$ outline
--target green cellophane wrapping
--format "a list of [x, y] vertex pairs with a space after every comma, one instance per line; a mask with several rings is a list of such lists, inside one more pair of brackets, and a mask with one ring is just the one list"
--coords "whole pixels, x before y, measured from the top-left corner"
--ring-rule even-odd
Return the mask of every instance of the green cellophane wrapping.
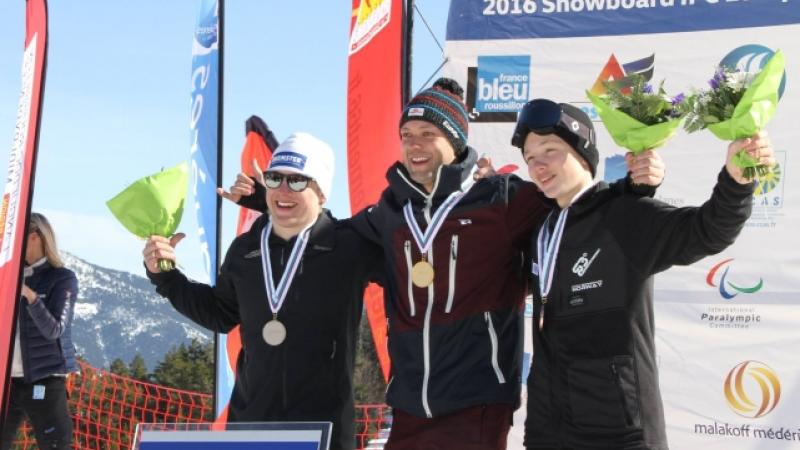
[[607, 130], [616, 144], [627, 149], [633, 153], [638, 154], [649, 149], [654, 149], [664, 145], [676, 132], [680, 125], [681, 120], [677, 118], [654, 125], [646, 125], [623, 112], [613, 108], [598, 96], [588, 91], [585, 93], [594, 105]]
[[[732, 117], [728, 119], [717, 123], [709, 124], [707, 128], [720, 139], [730, 141], [750, 137], [762, 130], [773, 116], [778, 105], [778, 94], [784, 71], [785, 59], [782, 51], [778, 50], [765, 65], [747, 89], [734, 109]], [[760, 179], [771, 172], [771, 168], [759, 165], [758, 160], [749, 155], [744, 150], [735, 155], [733, 161], [735, 165], [743, 170], [743, 175], [749, 179]]]
[[[106, 202], [107, 207], [122, 225], [133, 234], [144, 239], [154, 235], [169, 237], [173, 235], [177, 229], [182, 217], [188, 184], [188, 167], [186, 163], [182, 163], [176, 166], [152, 175], [144, 177], [136, 181], [114, 197]], [[167, 269], [169, 261], [161, 260], [160, 263], [162, 270]]]

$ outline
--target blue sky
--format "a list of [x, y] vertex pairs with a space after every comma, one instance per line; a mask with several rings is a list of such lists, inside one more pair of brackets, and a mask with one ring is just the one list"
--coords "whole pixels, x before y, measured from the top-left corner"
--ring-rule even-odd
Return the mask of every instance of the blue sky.
[[[48, 215], [53, 220], [62, 249], [99, 265], [143, 274], [140, 253], [143, 244], [118, 225], [106, 208], [104, 202], [138, 178], [188, 159], [190, 140], [189, 125], [191, 45], [199, 0], [117, 2], [89, 0], [78, 2], [49, 2], [49, 56], [33, 208]], [[244, 137], [244, 122], [252, 113], [261, 116], [281, 140], [294, 131], [308, 131], [333, 145], [337, 159], [334, 192], [327, 206], [339, 217], [349, 216], [345, 158], [347, 46], [351, 11], [349, 1], [317, 1], [298, 8], [298, 2], [239, 0], [226, 2], [224, 141], [225, 152], [222, 185], [228, 187], [239, 169], [239, 155]], [[20, 67], [24, 41], [25, 0], [8, 0], [0, 3], [0, 173], [6, 175], [20, 88]], [[441, 52], [416, 14], [414, 39], [412, 90], [418, 91], [441, 63]], [[202, 279], [193, 212], [186, 212], [180, 229], [190, 235], [179, 247], [179, 262], [189, 274]], [[444, 41], [448, 2], [440, 0], [417, 0], [417, 4], [438, 39]], [[223, 208], [223, 252], [233, 238], [237, 209], [226, 202]]]

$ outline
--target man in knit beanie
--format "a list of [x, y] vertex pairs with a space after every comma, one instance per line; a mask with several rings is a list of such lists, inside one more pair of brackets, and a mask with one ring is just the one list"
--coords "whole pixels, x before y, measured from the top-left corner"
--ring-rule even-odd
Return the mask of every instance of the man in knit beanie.
[[447, 78], [439, 78], [432, 87], [422, 91], [413, 98], [404, 109], [400, 121], [401, 129], [405, 123], [412, 120], [419, 120], [428, 122], [434, 125], [442, 131], [458, 156], [466, 150], [468, 131], [468, 118], [465, 106], [462, 99], [463, 90], [454, 80]]
[[462, 97], [463, 91], [456, 81], [446, 78], [441, 78], [435, 82], [433, 86], [416, 95], [403, 110], [399, 124], [400, 136], [403, 149], [402, 162], [411, 179], [428, 190], [432, 190], [439, 168], [467, 157], [468, 119]]

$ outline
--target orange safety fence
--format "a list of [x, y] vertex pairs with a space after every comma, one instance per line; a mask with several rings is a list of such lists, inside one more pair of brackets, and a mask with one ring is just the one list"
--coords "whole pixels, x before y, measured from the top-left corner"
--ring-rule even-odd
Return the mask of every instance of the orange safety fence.
[[[73, 449], [130, 450], [137, 423], [191, 423], [208, 422], [213, 419], [211, 395], [207, 394], [170, 388], [118, 375], [91, 366], [84, 362], [79, 361], [80, 373], [71, 375], [68, 382], [69, 403], [73, 421]], [[356, 405], [356, 436], [358, 448], [363, 448], [392, 422], [386, 405]], [[19, 438], [12, 449], [18, 450], [33, 450], [38, 449], [31, 429], [27, 421], [20, 430]]]

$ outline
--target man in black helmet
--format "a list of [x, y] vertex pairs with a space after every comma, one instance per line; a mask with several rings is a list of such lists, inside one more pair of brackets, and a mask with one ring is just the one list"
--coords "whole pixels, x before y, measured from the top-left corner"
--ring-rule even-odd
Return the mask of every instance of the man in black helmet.
[[512, 144], [520, 148], [532, 181], [555, 206], [537, 230], [528, 266], [531, 273], [534, 302], [533, 334], [534, 352], [529, 378], [525, 444], [527, 449], [593, 448], [626, 449], [667, 449], [654, 346], [653, 296], [653, 275], [677, 264], [685, 265], [721, 251], [733, 243], [750, 214], [755, 183], [743, 178], [742, 171], [731, 162], [734, 154], [743, 149], [767, 165], [774, 164], [773, 150], [765, 133], [729, 144], [726, 160], [710, 199], [700, 207], [676, 208], [656, 200], [627, 193], [602, 182], [593, 183], [598, 157], [592, 123], [580, 109], [541, 98], [528, 102], [520, 113]]

